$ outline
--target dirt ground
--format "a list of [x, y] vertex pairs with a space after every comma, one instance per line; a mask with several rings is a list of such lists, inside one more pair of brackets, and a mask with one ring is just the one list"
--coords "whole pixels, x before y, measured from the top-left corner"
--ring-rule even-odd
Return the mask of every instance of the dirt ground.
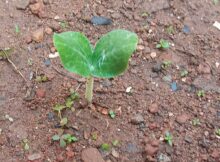
[[[17, 71], [7, 59], [0, 59], [0, 162], [24, 162], [28, 161], [43, 162], [54, 162], [58, 161], [71, 162], [146, 162], [150, 161], [167, 162], [220, 162], [220, 137], [215, 133], [220, 128], [220, 30], [213, 26], [214, 21], [220, 22], [220, 1], [217, 5], [211, 0], [83, 0], [22, 0], [0, 0], [0, 49], [14, 48], [9, 58], [18, 69]], [[94, 100], [92, 106], [86, 107], [83, 101], [85, 86], [85, 80], [68, 72], [62, 67], [59, 57], [49, 59], [49, 55], [55, 53], [52, 38], [53, 32], [74, 31], [84, 32], [93, 44], [106, 32], [120, 28], [126, 29], [137, 33], [139, 37], [139, 42], [137, 50], [130, 61], [128, 70], [122, 75], [113, 79], [95, 79]], [[68, 118], [68, 125], [62, 129], [59, 124], [59, 119], [56, 112], [52, 109], [55, 105], [64, 103], [70, 92], [70, 88], [78, 90], [81, 99], [74, 103], [74, 111], [65, 110], [62, 115]], [[79, 141], [69, 144], [64, 148], [59, 147], [59, 142], [52, 141], [52, 136], [63, 131], [77, 137]], [[105, 25], [93, 25], [90, 20], [94, 16], [103, 16], [111, 19], [113, 24]], [[162, 37], [170, 42], [170, 48], [166, 50], [156, 49], [156, 45]], [[164, 140], [167, 131], [172, 135], [172, 147]], [[103, 151], [100, 147], [104, 142], [111, 145], [111, 150]], [[35, 77], [43, 75], [49, 79], [45, 82], [38, 82]], [[108, 114], [108, 110], [112, 110], [117, 114], [113, 120]], [[204, 97], [198, 95], [199, 90], [204, 90]], [[114, 140], [120, 141], [118, 145], [111, 144]], [[181, 77], [183, 70], [189, 74]], [[126, 92], [126, 88], [131, 88], [130, 93]], [[23, 78], [17, 72], [22, 72]], [[93, 148], [94, 153], [88, 148]], [[167, 62], [171, 62], [168, 66]]]

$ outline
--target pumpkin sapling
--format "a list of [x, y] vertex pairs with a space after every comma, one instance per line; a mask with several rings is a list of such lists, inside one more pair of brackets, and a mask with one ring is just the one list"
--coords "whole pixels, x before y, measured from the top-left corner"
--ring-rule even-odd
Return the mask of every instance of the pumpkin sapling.
[[138, 39], [137, 35], [135, 33], [125, 30], [118, 29], [120, 30], [114, 30], [101, 37], [94, 48], [90, 43], [86, 36], [79, 32], [65, 32], [58, 34], [55, 33], [53, 37], [54, 44], [56, 48], [60, 55], [61, 61], [65, 69], [86, 78], [87, 79], [86, 86], [86, 90], [85, 97], [90, 104], [92, 101], [93, 95], [93, 91], [94, 77], [103, 78], [112, 78], [118, 75], [123, 73], [127, 68], [129, 59], [134, 51], [136, 50]]

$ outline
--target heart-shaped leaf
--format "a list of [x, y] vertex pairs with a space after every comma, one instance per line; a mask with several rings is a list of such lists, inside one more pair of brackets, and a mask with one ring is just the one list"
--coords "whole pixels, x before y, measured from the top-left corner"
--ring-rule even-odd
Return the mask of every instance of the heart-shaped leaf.
[[128, 61], [130, 57], [135, 50], [138, 42], [138, 38], [136, 34], [125, 30], [115, 30], [105, 35], [97, 42], [92, 59], [94, 68], [92, 70], [92, 75], [96, 77], [109, 78], [116, 76], [120, 74], [125, 71], [128, 65]]
[[137, 34], [124, 30], [115, 30], [108, 33], [101, 38], [96, 45], [95, 49], [91, 46], [88, 40], [83, 34], [76, 32], [66, 32], [59, 34], [54, 34], [54, 44], [60, 55], [62, 63], [66, 69], [70, 71], [85, 77], [93, 76], [97, 77], [106, 78], [110, 78], [118, 75], [125, 71], [128, 65], [128, 61], [130, 57], [135, 50], [137, 45], [138, 39]]
[[58, 34], [54, 34], [53, 41], [54, 39], [54, 44], [60, 55], [61, 59], [62, 62], [65, 68], [70, 71], [83, 76], [86, 77], [90, 75], [90, 67], [91, 65], [90, 58], [92, 54], [92, 49], [90, 44], [87, 38], [82, 34], [78, 32], [63, 32], [65, 33]]

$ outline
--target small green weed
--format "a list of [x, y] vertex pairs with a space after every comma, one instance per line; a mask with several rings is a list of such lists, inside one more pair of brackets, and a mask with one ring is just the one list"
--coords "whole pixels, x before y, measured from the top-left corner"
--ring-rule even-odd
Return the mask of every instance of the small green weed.
[[182, 70], [180, 73], [181, 77], [186, 77], [188, 75], [188, 71], [186, 70]]
[[192, 120], [192, 124], [193, 126], [197, 126], [201, 124], [199, 119], [197, 118], [196, 118]]
[[197, 96], [200, 97], [204, 97], [205, 95], [205, 91], [204, 90], [200, 90], [197, 92]]
[[119, 141], [117, 140], [113, 140], [112, 143], [113, 146], [116, 147], [119, 145]]
[[116, 115], [114, 111], [112, 110], [109, 111], [109, 116], [113, 119], [114, 119]]
[[168, 41], [163, 39], [160, 39], [159, 43], [156, 45], [156, 48], [161, 49], [168, 49], [170, 46]]
[[172, 62], [168, 60], [169, 61], [163, 61], [162, 65], [160, 66], [164, 69], [166, 69], [172, 65]]
[[60, 147], [66, 147], [66, 145], [72, 143], [73, 142], [77, 142], [78, 140], [76, 137], [70, 134], [64, 134], [61, 136], [60, 136], [56, 134], [56, 136], [55, 134], [52, 138], [53, 141], [60, 141]]
[[110, 151], [111, 147], [108, 143], [103, 143], [101, 146], [101, 150], [106, 151]]
[[20, 29], [18, 25], [15, 25], [15, 33], [18, 35], [20, 33]]
[[166, 34], [167, 33], [170, 35], [175, 33], [174, 27], [172, 25], [168, 26], [165, 30], [166, 30]]
[[216, 135], [220, 137], [220, 128], [218, 129], [217, 129], [215, 133], [216, 133]]
[[167, 143], [168, 143], [171, 147], [173, 143], [172, 142], [173, 138], [171, 134], [169, 134], [171, 133], [167, 131], [165, 134], [165, 138], [164, 138]]

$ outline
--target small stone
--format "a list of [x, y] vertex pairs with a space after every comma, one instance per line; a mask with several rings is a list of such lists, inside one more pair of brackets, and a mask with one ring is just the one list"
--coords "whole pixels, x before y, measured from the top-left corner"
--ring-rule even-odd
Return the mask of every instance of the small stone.
[[50, 35], [54, 32], [53, 31], [50, 27], [46, 27], [45, 29], [45, 33], [49, 35]]
[[198, 68], [198, 72], [201, 74], [210, 74], [211, 73], [211, 69], [209, 65], [206, 63], [203, 63], [199, 64]]
[[145, 47], [142, 45], [138, 45], [137, 48], [138, 53], [139, 52], [144, 50]]
[[137, 125], [144, 122], [144, 119], [142, 115], [141, 114], [137, 114], [133, 116], [131, 120], [131, 123]]
[[178, 116], [177, 115], [176, 121], [180, 124], [184, 124], [189, 118], [190, 117], [186, 114], [182, 114]]
[[160, 141], [158, 140], [154, 140], [150, 141], [150, 144], [154, 147], [159, 147], [159, 145]]
[[127, 143], [127, 145], [125, 147], [125, 151], [129, 153], [135, 154], [139, 152], [139, 150], [138, 146], [134, 143]]
[[25, 42], [28, 44], [30, 44], [32, 41], [32, 37], [30, 36], [28, 36], [25, 38]]
[[171, 158], [169, 157], [165, 154], [161, 153], [158, 157], [157, 160], [158, 158], [158, 162], [171, 162]]
[[75, 153], [73, 151], [69, 150], [68, 149], [66, 153], [67, 159], [73, 158], [71, 157], [74, 157]]
[[115, 158], [119, 158], [119, 153], [114, 149], [113, 148], [111, 153], [113, 157], [114, 155]]
[[119, 19], [121, 17], [120, 13], [116, 12], [115, 12], [110, 16], [114, 19]]
[[209, 136], [209, 132], [207, 131], [205, 131], [204, 134], [206, 137]]
[[188, 136], [187, 135], [184, 139], [187, 143], [191, 144], [192, 142], [192, 138]]
[[59, 53], [57, 52], [56, 51], [53, 55], [53, 53], [49, 54], [49, 58], [53, 59], [54, 58], [59, 57]]
[[158, 112], [159, 110], [158, 104], [154, 103], [152, 103], [149, 108], [149, 112], [153, 114]]
[[144, 52], [144, 53], [148, 54], [151, 53], [151, 49], [149, 47], [145, 47]]
[[150, 130], [153, 130], [157, 128], [158, 127], [157, 123], [150, 123], [148, 126]]
[[105, 162], [102, 157], [99, 151], [95, 148], [86, 148], [88, 149], [84, 149], [82, 152], [81, 157], [83, 162]]
[[32, 161], [37, 160], [43, 157], [42, 156], [40, 153], [36, 153], [28, 155], [28, 160]]
[[108, 18], [100, 16], [93, 16], [91, 20], [91, 23], [94, 25], [108, 25], [112, 24], [112, 20]]
[[25, 10], [29, 4], [30, 2], [30, 0], [17, 0], [16, 3], [16, 8], [21, 10]]
[[42, 1], [38, 1], [37, 3], [32, 4], [29, 6], [32, 13], [40, 17], [43, 17], [44, 15], [44, 5]]
[[213, 158], [218, 159], [220, 158], [220, 150], [214, 149], [211, 155]]
[[49, 67], [51, 64], [51, 62], [49, 58], [45, 59], [44, 62], [45, 66]]
[[131, 86], [130, 86], [126, 88], [126, 93], [130, 93], [132, 88]]
[[59, 154], [56, 158], [57, 161], [60, 162], [64, 162], [65, 158], [64, 158], [63, 154]]
[[39, 43], [39, 42], [43, 41], [44, 35], [44, 30], [41, 28], [37, 30], [32, 33], [32, 39], [35, 41]]
[[219, 62], [216, 62], [215, 64], [216, 68], [218, 68], [220, 64]]
[[161, 72], [162, 68], [161, 65], [163, 64], [160, 63], [158, 63], [152, 67], [152, 71], [156, 73], [157, 73]]
[[42, 98], [44, 98], [46, 94], [46, 93], [45, 89], [37, 89], [36, 92], [37, 97]]
[[156, 52], [151, 52], [150, 56], [152, 57], [150, 58], [156, 58], [157, 56]]
[[156, 154], [158, 150], [158, 147], [153, 147], [152, 145], [148, 144], [147, 144], [145, 148], [145, 152], [148, 156], [152, 156]]
[[108, 115], [108, 110], [105, 108], [104, 107], [101, 111], [102, 114], [104, 115]]
[[172, 76], [171, 75], [167, 75], [162, 78], [165, 82], [170, 83], [172, 82]]

